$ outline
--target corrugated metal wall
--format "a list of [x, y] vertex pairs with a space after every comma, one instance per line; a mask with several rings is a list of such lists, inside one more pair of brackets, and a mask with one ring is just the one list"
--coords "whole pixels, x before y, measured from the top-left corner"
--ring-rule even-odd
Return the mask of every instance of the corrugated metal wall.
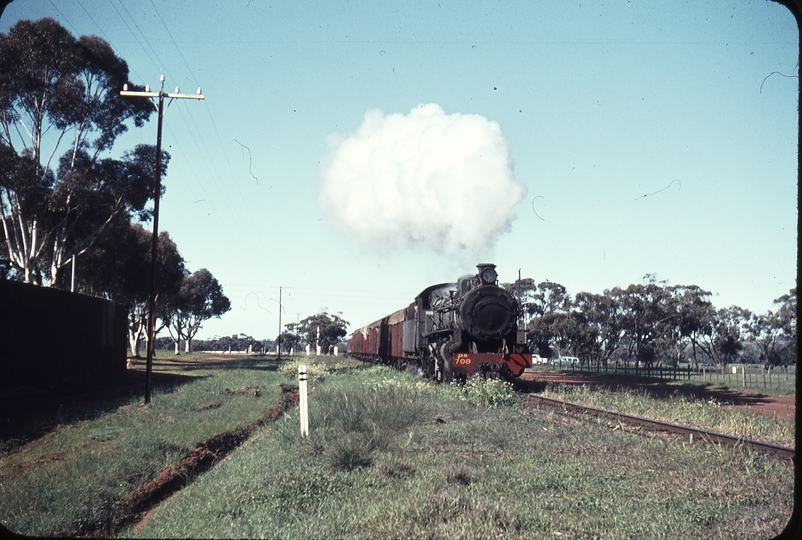
[[115, 302], [48, 288], [0, 280], [0, 388], [46, 384], [86, 384], [123, 373], [126, 368], [127, 338], [127, 317], [124, 308]]

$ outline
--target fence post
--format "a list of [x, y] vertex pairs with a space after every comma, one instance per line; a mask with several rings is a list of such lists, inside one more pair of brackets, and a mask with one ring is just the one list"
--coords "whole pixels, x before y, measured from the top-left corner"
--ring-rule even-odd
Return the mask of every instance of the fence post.
[[307, 370], [306, 365], [300, 364], [298, 369], [299, 371], [299, 393], [300, 415], [300, 428], [302, 436], [308, 436], [308, 413], [307, 390]]

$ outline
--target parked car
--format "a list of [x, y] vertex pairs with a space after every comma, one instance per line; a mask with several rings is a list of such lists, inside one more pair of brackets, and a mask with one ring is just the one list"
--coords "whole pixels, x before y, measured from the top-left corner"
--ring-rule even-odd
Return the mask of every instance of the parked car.
[[551, 359], [552, 365], [563, 367], [578, 367], [581, 365], [580, 361], [577, 357], [573, 356], [561, 356], [563, 357]]

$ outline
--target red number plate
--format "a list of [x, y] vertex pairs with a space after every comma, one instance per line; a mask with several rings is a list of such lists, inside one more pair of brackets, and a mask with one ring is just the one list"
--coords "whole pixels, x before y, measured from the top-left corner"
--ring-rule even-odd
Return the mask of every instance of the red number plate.
[[473, 365], [473, 360], [468, 354], [464, 353], [459, 353], [454, 356], [453, 362], [454, 366], [469, 367]]

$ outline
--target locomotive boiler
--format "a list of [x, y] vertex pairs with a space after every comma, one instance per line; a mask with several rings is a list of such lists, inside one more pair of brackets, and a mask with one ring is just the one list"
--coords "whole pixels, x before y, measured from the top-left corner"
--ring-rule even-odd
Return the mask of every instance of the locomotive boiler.
[[511, 379], [520, 376], [524, 369], [532, 366], [532, 356], [523, 337], [518, 330], [519, 304], [515, 297], [503, 288], [498, 286], [495, 264], [478, 264], [478, 273], [461, 276], [456, 283], [445, 283], [429, 286], [420, 293], [410, 305], [354, 332], [347, 346], [347, 354], [362, 360], [393, 365], [399, 368], [416, 369], [426, 376], [441, 381], [464, 380], [473, 375]]

